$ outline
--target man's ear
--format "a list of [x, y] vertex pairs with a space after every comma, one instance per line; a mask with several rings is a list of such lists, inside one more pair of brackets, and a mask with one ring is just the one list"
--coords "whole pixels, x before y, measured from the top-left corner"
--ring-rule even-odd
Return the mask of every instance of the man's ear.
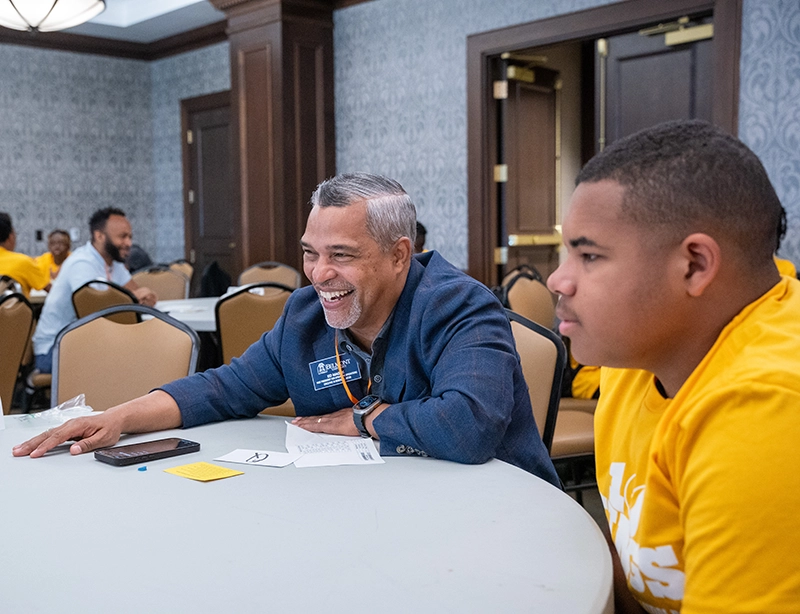
[[684, 284], [687, 292], [690, 296], [697, 297], [701, 296], [717, 276], [721, 266], [721, 248], [717, 241], [705, 233], [693, 233], [682, 241], [680, 249], [684, 264]]
[[407, 266], [413, 253], [413, 247], [409, 238], [407, 237], [402, 237], [396, 241], [396, 242], [392, 249], [394, 259], [394, 263], [397, 268], [401, 269]]

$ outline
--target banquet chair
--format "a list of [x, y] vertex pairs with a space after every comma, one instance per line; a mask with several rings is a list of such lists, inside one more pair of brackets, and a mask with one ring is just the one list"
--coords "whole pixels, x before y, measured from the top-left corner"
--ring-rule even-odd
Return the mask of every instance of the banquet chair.
[[13, 292], [6, 292], [0, 295], [0, 350], [0, 400], [2, 400], [2, 414], [9, 414], [13, 399], [13, 395], [21, 364], [29, 342], [33, 323], [33, 308], [21, 293]]
[[[110, 307], [73, 322], [58, 333], [54, 347], [51, 399], [54, 406], [83, 393], [87, 404], [95, 410], [103, 410], [143, 395], [162, 385], [195, 372], [199, 349], [199, 336], [189, 326], [153, 308], [137, 304]], [[120, 324], [105, 317], [130, 310], [151, 317], [136, 324]]]
[[193, 276], [194, 268], [192, 264], [185, 259], [179, 259], [174, 261], [169, 264], [169, 268], [182, 274], [189, 280], [190, 284]]
[[553, 328], [555, 321], [555, 311], [553, 295], [541, 281], [525, 275], [519, 275], [511, 280], [506, 287], [506, 294], [509, 308], [520, 315], [549, 329]]
[[299, 272], [291, 266], [277, 262], [269, 261], [265, 261], [251, 266], [244, 270], [239, 276], [237, 285], [242, 286], [249, 284], [261, 282], [272, 282], [282, 284], [294, 289], [299, 288], [301, 284], [301, 277]]
[[[106, 280], [93, 280], [84, 284], [74, 291], [72, 295], [72, 303], [78, 318], [82, 318], [103, 309], [118, 305], [138, 304], [138, 300], [128, 289]], [[134, 312], [122, 312], [111, 316], [115, 321], [125, 324], [133, 324], [140, 321], [139, 314]]]
[[[232, 359], [239, 356], [266, 332], [272, 329], [282, 313], [285, 304], [294, 289], [285, 285], [271, 282], [263, 282], [246, 286], [233, 293], [223, 297], [217, 301], [215, 308], [215, 316], [223, 363], [229, 365]], [[290, 400], [282, 405], [270, 408], [261, 413], [277, 415], [292, 416], [296, 414]]]
[[149, 267], [134, 274], [131, 278], [141, 287], [147, 287], [157, 294], [158, 300], [166, 300], [185, 299], [189, 297], [189, 290], [190, 280], [186, 275], [167, 266], [157, 265], [158, 266]]
[[565, 346], [559, 337], [549, 329], [526, 318], [511, 310], [506, 309], [523, 372], [528, 387], [535, 420], [546, 449], [550, 452], [556, 426], [561, 384], [567, 356]]
[[594, 414], [597, 404], [597, 399], [589, 399], [562, 397], [560, 401], [550, 455], [564, 484], [564, 489], [568, 492], [575, 492], [577, 501], [582, 504], [582, 491], [597, 486], [594, 471]]
[[15, 292], [22, 294], [22, 289], [21, 284], [11, 277], [6, 275], [0, 275], [0, 295], [7, 291]]
[[215, 306], [215, 318], [222, 354], [223, 364], [229, 364], [234, 357], [238, 357], [267, 331], [272, 329], [282, 313], [285, 304], [293, 289], [285, 285], [269, 282], [249, 285], [219, 299]]

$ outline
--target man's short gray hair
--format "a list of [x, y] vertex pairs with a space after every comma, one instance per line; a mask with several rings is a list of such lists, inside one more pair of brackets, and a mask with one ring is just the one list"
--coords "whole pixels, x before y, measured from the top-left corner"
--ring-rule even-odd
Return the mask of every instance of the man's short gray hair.
[[416, 209], [410, 197], [399, 183], [383, 176], [364, 173], [349, 173], [335, 176], [320, 183], [311, 198], [312, 206], [326, 207], [330, 206], [343, 207], [362, 201], [367, 201], [366, 227], [368, 233], [378, 244], [382, 251], [388, 251], [401, 237], [407, 237], [413, 246], [416, 236]]

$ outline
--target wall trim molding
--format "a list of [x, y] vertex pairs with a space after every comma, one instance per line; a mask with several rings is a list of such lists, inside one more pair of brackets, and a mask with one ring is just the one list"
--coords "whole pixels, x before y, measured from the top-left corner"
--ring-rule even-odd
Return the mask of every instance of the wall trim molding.
[[32, 33], [0, 27], [0, 44], [10, 44], [62, 51], [100, 55], [150, 61], [182, 53], [227, 40], [227, 20], [217, 22], [183, 33], [149, 43], [142, 43], [59, 32], [41, 33]]

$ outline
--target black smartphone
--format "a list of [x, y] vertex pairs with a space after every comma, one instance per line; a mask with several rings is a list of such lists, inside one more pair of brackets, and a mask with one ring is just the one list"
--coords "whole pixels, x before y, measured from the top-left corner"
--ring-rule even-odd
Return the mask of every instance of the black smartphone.
[[163, 439], [97, 450], [94, 454], [96, 460], [117, 466], [124, 466], [175, 456], [199, 451], [200, 447], [199, 443], [179, 438], [167, 438]]

